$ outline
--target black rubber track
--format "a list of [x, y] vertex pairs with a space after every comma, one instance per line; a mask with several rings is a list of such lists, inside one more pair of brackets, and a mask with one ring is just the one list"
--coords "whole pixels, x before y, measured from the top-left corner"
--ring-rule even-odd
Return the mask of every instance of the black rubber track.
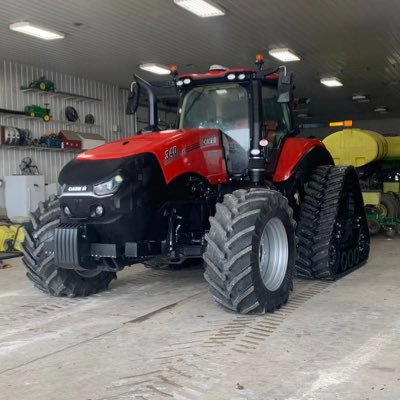
[[66, 296], [70, 297], [81, 296], [87, 296], [101, 291], [107, 288], [111, 280], [115, 279], [116, 274], [112, 272], [100, 272], [97, 276], [89, 278], [83, 277], [76, 272], [72, 270], [58, 268], [54, 263], [54, 254], [46, 254], [44, 247], [45, 241], [50, 239], [53, 235], [54, 230], [60, 222], [60, 206], [57, 197], [51, 197], [48, 201], [39, 204], [39, 208], [31, 215], [30, 223], [26, 229], [26, 237], [23, 246], [23, 261], [27, 269], [27, 276], [34, 284], [38, 288], [44, 292], [54, 296]]
[[[320, 166], [316, 169], [309, 182], [302, 205], [296, 233], [299, 241], [296, 268], [298, 276], [306, 278], [335, 279], [350, 272], [360, 266], [367, 260], [369, 253], [369, 239], [367, 222], [357, 175], [353, 167]], [[345, 225], [347, 230], [346, 235], [348, 243], [337, 244], [338, 229], [344, 229], [337, 226], [339, 216], [343, 211], [343, 207], [348, 208], [349, 221], [351, 220], [350, 227]], [[343, 205], [343, 196], [348, 196], [349, 200]], [[349, 251], [351, 258], [351, 267], [348, 262]]]
[[[209, 284], [210, 291], [215, 300], [224, 307], [242, 314], [272, 312], [287, 302], [292, 285], [295, 262], [295, 223], [292, 210], [289, 206], [287, 199], [277, 191], [261, 189], [237, 190], [230, 194], [225, 195], [222, 203], [217, 203], [215, 216], [210, 218], [210, 232], [206, 235], [207, 249], [203, 256], [205, 263], [205, 278]], [[284, 225], [288, 239], [288, 260], [286, 273], [282, 283], [278, 289], [273, 292], [268, 291], [262, 280], [259, 265], [259, 248], [260, 240], [266, 221], [274, 217], [279, 218]]]

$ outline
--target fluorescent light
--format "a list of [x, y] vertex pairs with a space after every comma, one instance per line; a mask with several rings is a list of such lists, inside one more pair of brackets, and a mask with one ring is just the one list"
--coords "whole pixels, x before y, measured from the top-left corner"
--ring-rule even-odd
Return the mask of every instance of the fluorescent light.
[[323, 78], [320, 80], [321, 84], [322, 84], [329, 87], [339, 87], [343, 86], [342, 82], [338, 79], [335, 77], [330, 77], [328, 78]]
[[287, 48], [282, 48], [278, 49], [273, 49], [269, 51], [269, 54], [273, 57], [283, 62], [288, 62], [299, 61], [300, 57], [296, 55], [293, 51]]
[[384, 106], [379, 106], [374, 108], [374, 112], [383, 113], [388, 113], [388, 107]]
[[358, 101], [363, 100], [364, 100], [368, 97], [365, 95], [361, 94], [357, 94], [352, 96], [352, 100]]
[[28, 22], [20, 22], [18, 23], [10, 24], [9, 28], [14, 31], [22, 33], [36, 37], [41, 39], [48, 40], [63, 39], [65, 36], [65, 34], [55, 31], [44, 28], [38, 26], [32, 25]]
[[352, 100], [353, 100], [359, 103], [366, 103], [370, 102], [370, 98], [367, 95], [363, 94], [356, 94], [352, 96]]
[[229, 92], [225, 89], [217, 89], [216, 92], [218, 95], [225, 95]]
[[198, 16], [203, 18], [219, 16], [225, 15], [225, 10], [213, 2], [209, 0], [174, 0], [175, 4]]
[[164, 75], [170, 74], [171, 71], [170, 70], [168, 67], [161, 64], [155, 63], [146, 63], [139, 65], [140, 69], [150, 72], [155, 74]]

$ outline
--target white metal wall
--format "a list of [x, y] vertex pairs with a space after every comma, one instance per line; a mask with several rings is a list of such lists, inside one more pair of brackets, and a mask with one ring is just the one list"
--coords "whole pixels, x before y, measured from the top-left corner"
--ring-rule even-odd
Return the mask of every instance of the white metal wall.
[[[33, 104], [43, 106], [45, 102], [49, 104], [54, 119], [59, 120], [65, 119], [63, 112], [66, 106], [70, 105], [76, 108], [83, 123], [85, 114], [90, 113], [94, 115], [96, 128], [87, 129], [83, 127], [67, 126], [59, 122], [52, 122], [44, 123], [38, 120], [6, 119], [0, 115], [0, 125], [7, 125], [31, 130], [36, 138], [49, 131], [57, 132], [61, 129], [78, 130], [100, 134], [109, 142], [125, 136], [130, 136], [136, 132], [134, 116], [125, 116], [125, 103], [128, 91], [111, 84], [81, 78], [57, 72], [49, 69], [21, 64], [9, 61], [0, 61], [0, 108], [23, 110], [24, 106]], [[54, 183], [62, 167], [75, 156], [75, 152], [23, 148], [19, 149], [0, 146], [0, 179], [7, 175], [19, 173], [18, 166], [22, 158], [30, 156], [39, 169], [40, 173], [44, 175], [46, 183]], [[36, 93], [24, 93], [20, 91], [20, 85], [27, 85], [33, 80], [45, 75], [47, 79], [54, 81], [59, 90], [102, 99], [101, 103], [92, 103], [78, 102]], [[0, 187], [0, 208], [4, 205], [2, 188]], [[113, 128], [116, 124], [119, 128], [119, 132], [114, 133]]]

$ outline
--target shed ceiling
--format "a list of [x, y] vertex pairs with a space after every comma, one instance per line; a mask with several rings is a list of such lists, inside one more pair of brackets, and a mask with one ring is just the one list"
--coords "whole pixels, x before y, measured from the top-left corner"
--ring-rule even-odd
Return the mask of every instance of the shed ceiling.
[[[400, 31], [398, 21], [400, 2], [395, 0], [217, 0], [227, 11], [225, 16], [206, 19], [199, 18], [176, 6], [172, 0], [1, 0], [0, 5], [0, 58], [42, 66], [127, 87], [133, 72], [141, 73], [148, 80], [156, 77], [139, 70], [138, 65], [145, 62], [156, 62], [168, 65], [178, 64], [180, 72], [203, 72], [212, 64], [221, 64], [230, 67], [252, 67], [255, 53], [260, 52], [267, 54], [269, 49], [277, 47], [289, 47], [301, 56], [301, 62], [287, 64], [295, 73], [297, 97], [311, 97], [312, 102], [307, 108], [314, 118], [303, 122], [312, 122], [342, 119], [400, 118]], [[66, 39], [48, 42], [10, 31], [9, 23], [27, 21], [59, 30], [66, 34]], [[334, 75], [344, 82], [343, 88], [326, 88], [319, 83], [320, 77]], [[350, 99], [354, 93], [367, 93], [371, 98], [371, 103], [359, 104]], [[372, 109], [381, 105], [388, 106], [391, 113], [377, 116]], [[279, 66], [275, 59], [267, 58], [266, 66]]]

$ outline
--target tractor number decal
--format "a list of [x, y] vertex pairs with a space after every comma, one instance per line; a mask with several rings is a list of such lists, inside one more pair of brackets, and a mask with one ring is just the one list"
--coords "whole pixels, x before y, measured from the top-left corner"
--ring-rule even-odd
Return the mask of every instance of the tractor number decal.
[[183, 156], [188, 153], [195, 150], [199, 149], [201, 147], [213, 145], [217, 144], [217, 140], [218, 141], [216, 136], [211, 136], [213, 137], [208, 137], [201, 139], [201, 143], [194, 143], [184, 148], [180, 151], [177, 148], [177, 146], [173, 146], [165, 150], [164, 161], [166, 165], [181, 156]]
[[202, 142], [203, 146], [205, 146], [217, 144], [217, 137], [215, 136], [211, 137], [208, 137], [204, 138]]
[[178, 156], [178, 151], [176, 146], [174, 146], [166, 150], [165, 151], [165, 160], [166, 162], [170, 161], [176, 157]]

